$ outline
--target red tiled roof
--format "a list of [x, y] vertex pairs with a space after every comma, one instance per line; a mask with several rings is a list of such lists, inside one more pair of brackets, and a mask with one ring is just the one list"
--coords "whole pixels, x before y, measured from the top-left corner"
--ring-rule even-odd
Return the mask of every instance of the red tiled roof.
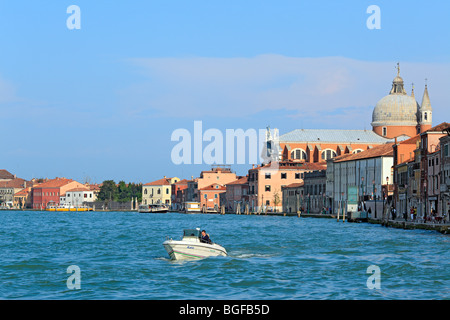
[[155, 186], [166, 185], [170, 185], [170, 178], [163, 178], [146, 184], [143, 185], [145, 186]]
[[450, 123], [444, 122], [440, 124], [425, 131], [426, 132], [433, 132], [438, 131], [442, 132], [444, 130], [448, 128], [450, 128]]
[[15, 193], [14, 196], [24, 196], [28, 195], [31, 190], [31, 187], [26, 187], [28, 188], [25, 188]]
[[84, 187], [77, 187], [79, 188], [74, 188], [66, 191], [66, 193], [69, 192], [77, 192], [86, 191], [90, 191], [90, 189], [86, 187], [82, 188]]
[[189, 180], [185, 179], [179, 181], [173, 184], [177, 185], [186, 184], [186, 186]]
[[293, 183], [283, 187], [281, 188], [295, 188], [300, 187], [304, 185], [304, 182], [300, 182], [302, 183]]
[[0, 188], [24, 188], [26, 183], [27, 186], [28, 185], [30, 184], [25, 180], [20, 178], [15, 178], [17, 179], [14, 179], [6, 181], [0, 181]]
[[246, 175], [245, 177], [241, 177], [236, 180], [226, 184], [227, 185], [237, 185], [246, 184], [248, 182], [248, 178]]
[[75, 181], [71, 179], [61, 178], [55, 178], [57, 179], [53, 179], [40, 184], [34, 188], [59, 188], [69, 183]]
[[[226, 190], [226, 187], [222, 185], [215, 183], [213, 184], [212, 184], [203, 188], [202, 188], [198, 190], [203, 191], [220, 190]], [[218, 186], [217, 188], [215, 187]]]
[[[283, 161], [278, 164], [278, 169], [276, 165], [271, 169], [290, 170], [312, 170], [310, 171], [318, 170], [322, 170], [326, 169], [326, 164], [324, 163], [317, 163], [301, 162], [287, 161]], [[266, 170], [264, 169], [270, 170], [271, 166], [267, 165], [263, 166], [259, 165], [259, 166], [248, 170]]]
[[352, 154], [345, 154], [334, 158], [334, 162], [341, 162], [357, 160], [385, 156], [393, 156], [393, 148], [394, 143], [389, 143], [377, 146], [376, 146], [372, 148], [358, 153]]
[[4, 169], [0, 169], [0, 179], [14, 179], [14, 175], [9, 172], [8, 171]]

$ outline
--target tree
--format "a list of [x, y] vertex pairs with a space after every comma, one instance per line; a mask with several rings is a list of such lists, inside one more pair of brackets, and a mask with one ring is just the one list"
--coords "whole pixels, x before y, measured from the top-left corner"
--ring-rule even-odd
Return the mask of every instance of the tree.
[[108, 180], [104, 181], [101, 187], [97, 198], [98, 198], [99, 201], [103, 201], [116, 200], [118, 195], [118, 189], [115, 182], [112, 180]]
[[273, 198], [274, 208], [274, 212], [277, 212], [277, 207], [278, 205], [281, 201], [279, 192], [276, 188], [274, 191]]

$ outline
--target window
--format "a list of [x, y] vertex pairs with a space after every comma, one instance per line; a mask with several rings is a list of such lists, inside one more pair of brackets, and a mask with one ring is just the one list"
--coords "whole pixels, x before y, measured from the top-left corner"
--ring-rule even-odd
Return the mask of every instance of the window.
[[158, 188], [157, 193], [157, 194], [161, 194], [161, 192], [160, 188]]
[[207, 199], [207, 194], [204, 194], [204, 199]]
[[144, 194], [147, 194], [147, 189], [144, 189]]
[[351, 153], [355, 154], [359, 153], [363, 151], [362, 149], [356, 149]]
[[387, 129], [388, 128], [384, 127], [382, 129], [382, 135], [385, 136], [387, 135]]
[[300, 179], [300, 173], [295, 173], [295, 179]]
[[166, 188], [166, 194], [169, 194], [169, 190], [170, 189]]
[[424, 120], [427, 120], [427, 112], [425, 112], [424, 115]]
[[291, 157], [292, 159], [301, 160], [307, 160], [307, 156], [306, 152], [302, 149], [294, 149], [291, 153]]
[[84, 198], [87, 198], [87, 194], [84, 194]]
[[327, 160], [335, 157], [336, 156], [336, 152], [330, 149], [327, 149], [323, 151], [321, 157], [323, 160]]
[[281, 173], [281, 179], [287, 179], [287, 173]]
[[265, 187], [265, 191], [268, 192], [272, 191], [271, 190], [271, 186], [270, 185], [266, 185]]
[[215, 194], [215, 198], [217, 199], [218, 198], [218, 194]]
[[265, 179], [271, 179], [271, 173], [265, 173]]
[[270, 204], [270, 200], [266, 200], [266, 206], [269, 206]]

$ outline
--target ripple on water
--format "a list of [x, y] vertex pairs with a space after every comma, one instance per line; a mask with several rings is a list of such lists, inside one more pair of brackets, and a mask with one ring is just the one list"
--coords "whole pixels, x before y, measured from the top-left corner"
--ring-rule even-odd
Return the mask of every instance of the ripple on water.
[[[449, 299], [449, 238], [436, 233], [411, 231], [383, 228], [375, 225], [339, 223], [330, 219], [322, 219], [260, 216], [210, 215], [188, 215], [173, 213], [162, 215], [133, 214], [120, 212], [60, 215], [43, 212], [11, 213], [0, 214], [0, 298], [13, 299], [406, 299]], [[183, 228], [200, 227], [208, 230], [214, 241], [223, 245], [230, 254], [226, 257], [218, 257], [199, 260], [174, 261], [169, 258], [162, 245], [166, 235], [179, 239]], [[81, 270], [81, 290], [68, 290], [66, 285], [68, 265], [78, 265]], [[368, 290], [367, 285], [367, 267], [374, 264], [381, 268], [381, 290]]]

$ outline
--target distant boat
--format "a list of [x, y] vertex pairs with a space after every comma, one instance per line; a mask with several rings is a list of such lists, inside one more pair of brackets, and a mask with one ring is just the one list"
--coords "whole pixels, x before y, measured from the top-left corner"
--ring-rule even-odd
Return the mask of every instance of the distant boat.
[[200, 202], [185, 202], [185, 212], [188, 213], [201, 213], [201, 206]]
[[145, 213], [166, 213], [169, 211], [169, 207], [163, 204], [141, 204], [140, 206], [139, 204], [138, 212]]

